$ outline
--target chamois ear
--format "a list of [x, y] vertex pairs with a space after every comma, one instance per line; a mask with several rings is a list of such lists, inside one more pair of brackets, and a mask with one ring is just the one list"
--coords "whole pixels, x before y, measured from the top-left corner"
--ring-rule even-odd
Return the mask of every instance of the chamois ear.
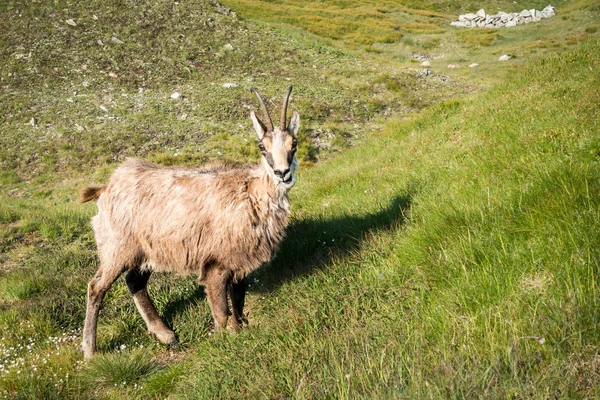
[[287, 129], [292, 135], [296, 136], [298, 132], [300, 124], [300, 117], [299, 113], [295, 110], [294, 109], [293, 114]]
[[264, 124], [259, 120], [254, 111], [251, 111], [250, 116], [252, 120], [254, 128], [260, 140], [263, 138], [266, 132], [266, 128]]

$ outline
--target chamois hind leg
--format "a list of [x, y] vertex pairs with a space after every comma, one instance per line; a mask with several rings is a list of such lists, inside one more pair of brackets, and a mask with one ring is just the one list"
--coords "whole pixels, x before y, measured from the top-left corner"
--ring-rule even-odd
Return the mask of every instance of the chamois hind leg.
[[215, 332], [220, 332], [226, 327], [228, 316], [227, 287], [231, 274], [230, 272], [219, 268], [217, 266], [213, 266], [206, 272], [206, 276], [203, 282], [205, 286], [206, 294], [214, 321]]
[[232, 307], [232, 311], [231, 328], [234, 330], [238, 329], [245, 320], [243, 312], [247, 284], [245, 278], [237, 282], [236, 283], [233, 279], [230, 283], [229, 290], [229, 294], [231, 299]]
[[140, 314], [145, 322], [150, 333], [154, 335], [161, 343], [175, 345], [177, 342], [174, 332], [165, 325], [158, 314], [152, 301], [149, 296], [147, 289], [147, 283], [152, 272], [148, 270], [142, 270], [138, 267], [129, 271], [125, 277], [126, 283], [132, 296], [135, 304]]
[[102, 263], [95, 275], [90, 281], [88, 285], [88, 293], [86, 315], [83, 332], [82, 348], [85, 359], [90, 359], [96, 351], [96, 337], [97, 321], [100, 308], [103, 298], [110, 287], [119, 276], [123, 273], [126, 268], [124, 264], [108, 264]]

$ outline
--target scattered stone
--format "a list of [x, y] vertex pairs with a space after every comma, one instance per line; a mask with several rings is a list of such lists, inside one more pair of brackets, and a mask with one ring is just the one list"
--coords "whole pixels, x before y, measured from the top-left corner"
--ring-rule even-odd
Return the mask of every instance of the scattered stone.
[[215, 0], [210, 0], [210, 3], [215, 7], [215, 11], [216, 11], [224, 15], [228, 15], [234, 18], [236, 17], [236, 13], [234, 11], [227, 7], [221, 4]]
[[108, 76], [114, 79], [115, 79], [119, 76], [117, 74], [111, 71], [111, 72], [108, 73]]
[[432, 71], [430, 69], [426, 68], [425, 69], [418, 71], [418, 76], [425, 76], [432, 75]]
[[478, 66], [480, 64], [474, 63], [473, 63], [469, 65], [470, 68], [474, 68]]
[[29, 122], [29, 125], [33, 126], [37, 126], [38, 124], [37, 119], [34, 117], [33, 116]]
[[99, 107], [102, 111], [107, 112], [108, 112], [108, 108], [106, 106], [102, 105], [99, 106]]
[[175, 92], [169, 97], [172, 99], [180, 99], [182, 97], [181, 93], [177, 92]]
[[87, 81], [83, 81], [82, 84], [83, 87], [87, 88], [89, 86], [89, 82]]
[[75, 101], [71, 98], [67, 98], [67, 100], [66, 101], [70, 103], [73, 103]]
[[553, 6], [549, 5], [541, 11], [534, 9], [525, 9], [520, 12], [507, 13], [499, 11], [497, 14], [493, 15], [486, 14], [484, 10], [480, 9], [476, 14], [470, 14], [459, 15], [458, 20], [450, 23], [451, 26], [472, 28], [475, 27], [494, 28], [511, 27], [523, 24], [527, 24], [540, 21], [545, 18], [549, 18], [556, 15], [556, 10]]
[[232, 45], [228, 43], [224, 45], [223, 48], [224, 51], [233, 51], [234, 49]]
[[543, 18], [548, 18], [554, 16], [555, 16], [555, 10], [556, 10], [553, 6], [549, 5], [543, 9], [541, 13]]
[[236, 83], [224, 83], [222, 86], [225, 88], [234, 88], [238, 86]]
[[73, 19], [69, 19], [65, 21], [68, 25], [75, 26], [73, 27], [77, 26], [76, 22]]
[[456, 64], [449, 64], [448, 67], [450, 69], [455, 69], [460, 68], [460, 66]]
[[424, 54], [414, 53], [410, 56], [414, 59], [420, 61], [433, 60], [445, 57], [445, 54], [430, 54], [432, 55]]
[[95, 15], [93, 15], [92, 18], [94, 20], [98, 20], [98, 17]]
[[97, 42], [100, 46], [104, 46], [104, 44], [102, 40], [97, 40]]
[[111, 41], [117, 44], [124, 44], [124, 42], [114, 36], [112, 36], [111, 39]]
[[500, 56], [498, 60], [501, 61], [507, 61], [512, 58], [511, 56], [507, 55], [504, 55]]
[[426, 60], [426, 62], [425, 60], [422, 64], [421, 62], [421, 66], [426, 67], [432, 66], [431, 65], [431, 63], [430, 62]]

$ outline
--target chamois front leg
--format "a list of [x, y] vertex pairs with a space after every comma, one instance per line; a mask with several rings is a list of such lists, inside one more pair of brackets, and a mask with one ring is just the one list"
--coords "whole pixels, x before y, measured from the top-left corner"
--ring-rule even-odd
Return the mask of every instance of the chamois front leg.
[[145, 322], [150, 333], [154, 335], [161, 343], [173, 345], [177, 344], [174, 332], [165, 325], [158, 314], [152, 301], [149, 296], [147, 289], [147, 283], [152, 272], [148, 270], [140, 270], [140, 268], [135, 268], [127, 273], [125, 277], [126, 283], [133, 297], [134, 302], [140, 314]]
[[232, 280], [230, 284], [229, 291], [230, 296], [232, 305], [232, 312], [231, 327], [233, 330], [237, 330], [245, 320], [243, 312], [244, 305], [245, 301], [245, 297], [247, 285], [246, 279], [245, 278], [237, 282]]
[[207, 272], [204, 282], [207, 297], [214, 321], [214, 326], [215, 332], [219, 332], [226, 328], [228, 316], [227, 286], [231, 276], [231, 272], [227, 271], [216, 266], [212, 266]]

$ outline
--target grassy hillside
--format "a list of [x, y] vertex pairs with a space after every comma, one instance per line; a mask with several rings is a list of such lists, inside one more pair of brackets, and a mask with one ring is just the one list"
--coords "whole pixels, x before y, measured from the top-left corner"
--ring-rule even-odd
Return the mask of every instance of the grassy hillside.
[[179, 397], [192, 398], [218, 394], [237, 398], [280, 397], [425, 398], [429, 397], [560, 398], [598, 397], [597, 344], [599, 339], [598, 296], [600, 205], [598, 90], [600, 43], [592, 42], [566, 53], [542, 58], [522, 69], [520, 76], [473, 101], [449, 102], [415, 121], [392, 124], [386, 132], [372, 135], [362, 145], [305, 172], [294, 194], [295, 218], [279, 258], [259, 273], [249, 305], [254, 325], [237, 337], [203, 342], [196, 353], [187, 360], [187, 368], [173, 390]]
[[[205, 0], [194, 2], [125, 2], [112, 0], [81, 3], [62, 1], [51, 3], [13, 2], [0, 4], [1, 12], [11, 18], [2, 18], [0, 49], [1, 84], [0, 113], [7, 134], [0, 137], [0, 164], [9, 181], [22, 180], [55, 181], [57, 175], [80, 173], [92, 167], [110, 165], [132, 155], [147, 156], [163, 162], [199, 162], [219, 158], [242, 162], [257, 158], [258, 152], [246, 144], [255, 138], [248, 124], [248, 110], [257, 106], [249, 88], [257, 86], [277, 110], [288, 83], [295, 84], [292, 106], [302, 111], [305, 134], [300, 147], [300, 157], [306, 161], [315, 161], [320, 151], [343, 149], [364, 133], [382, 123], [381, 118], [393, 112], [409, 112], [423, 108], [444, 96], [472, 91], [459, 86], [457, 81], [423, 80], [412, 74], [377, 64], [331, 46], [314, 37], [278, 32], [267, 26], [241, 21], [232, 10]], [[419, 96], [402, 96], [375, 82], [382, 72], [403, 81], [406, 89], [418, 89]], [[183, 95], [179, 100], [170, 97], [175, 91]]]
[[[307, 1], [297, 0], [279, 1], [225, 0], [224, 3], [235, 9], [242, 15], [246, 15], [253, 18], [288, 24], [300, 27], [323, 37], [340, 41], [351, 47], [376, 43], [394, 43], [409, 33], [442, 33], [452, 29], [447, 26], [450, 21], [455, 20], [459, 13], [475, 12], [483, 6], [489, 5], [489, 12], [494, 13], [500, 10], [508, 12], [519, 7], [520, 12], [524, 7], [542, 9], [548, 4], [543, 0], [527, 2], [521, 6], [512, 1], [506, 0], [485, 3], [474, 1], [443, 0], [434, 2], [421, 0], [381, 1], [368, 0], [364, 1], [355, 0], [337, 1]], [[560, 0], [553, 6], [560, 7], [569, 2]]]
[[[402, 37], [389, 43], [321, 39], [311, 27], [292, 20], [269, 27], [278, 14], [255, 11], [298, 6], [299, 2], [225, 2], [238, 13], [210, 2], [95, 2], [81, 4], [54, 2], [0, 4], [1, 19], [0, 168], [0, 397], [13, 398], [403, 398], [489, 397], [494, 398], [598, 398], [598, 297], [600, 210], [599, 128], [600, 49], [597, 6], [588, 1], [561, 3], [561, 13], [550, 23], [497, 32], [448, 31], [445, 16], [460, 12], [456, 2], [380, 2], [382, 9], [409, 14], [439, 27], [439, 33], [401, 31]], [[277, 105], [288, 78], [296, 87], [292, 103], [302, 113], [302, 162], [298, 183], [292, 192], [293, 214], [287, 237], [277, 258], [252, 276], [247, 308], [250, 324], [237, 335], [212, 335], [209, 309], [202, 290], [193, 279], [157, 274], [148, 286], [158, 309], [181, 342], [176, 349], [165, 348], [148, 335], [124, 284], [117, 282], [108, 294], [99, 319], [99, 356], [86, 365], [78, 348], [84, 315], [86, 284], [98, 266], [89, 221], [96, 206], [74, 204], [76, 187], [104, 180], [123, 157], [139, 154], [163, 163], [197, 164], [215, 158], [245, 161], [258, 159], [246, 113], [256, 105], [247, 89], [255, 85]], [[433, 77], [417, 77], [412, 52], [432, 54], [445, 45], [451, 48], [443, 62], [468, 56], [461, 64], [481, 57], [481, 68], [447, 72], [439, 59], [432, 60]], [[328, 2], [323, 11], [345, 8], [340, 19], [368, 11], [371, 1], [353, 11], [351, 2]], [[498, 64], [493, 57], [509, 48], [523, 53], [507, 64]], [[313, 15], [318, 3], [303, 3], [303, 15]], [[169, 99], [174, 90], [184, 94], [182, 100]], [[490, 34], [497, 38], [484, 45], [478, 42]], [[434, 34], [440, 38], [438, 46], [429, 47]], [[497, 6], [508, 10], [510, 1]]]
[[[499, 11], [510, 12], [519, 12], [525, 8], [542, 10], [548, 3], [544, 1], [515, 2], [510, 0], [494, 1], [464, 1], [448, 0], [434, 1], [411, 0], [389, 1], [273, 1], [225, 0], [226, 4], [236, 9], [241, 17], [247, 17], [269, 22], [285, 28], [290, 26], [319, 35], [342, 48], [350, 48], [370, 59], [376, 59], [382, 66], [392, 62], [397, 69], [417, 69], [423, 60], [430, 60], [430, 69], [436, 75], [455, 78], [460, 77], [470, 78], [469, 85], [490, 85], [502, 81], [507, 74], [517, 73], [519, 65], [535, 56], [567, 49], [571, 46], [598, 34], [600, 24], [595, 17], [600, 9], [594, 0], [558, 1], [551, 4], [559, 9], [556, 17], [533, 24], [512, 29], [457, 29], [448, 25], [457, 19], [459, 14], [474, 13], [482, 7], [491, 15]], [[505, 54], [511, 55], [512, 59], [509, 63], [498, 62], [498, 57]], [[469, 68], [473, 64], [479, 64], [474, 68]], [[456, 66], [449, 70], [448, 65]]]

